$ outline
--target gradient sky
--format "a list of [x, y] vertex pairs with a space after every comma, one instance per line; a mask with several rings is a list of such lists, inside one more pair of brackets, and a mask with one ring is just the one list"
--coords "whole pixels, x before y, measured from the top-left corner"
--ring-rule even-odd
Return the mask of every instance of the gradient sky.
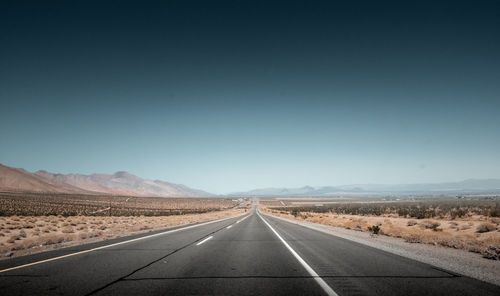
[[179, 183], [217, 193], [223, 193], [272, 186], [334, 185], [360, 183], [408, 183], [454, 181], [469, 178], [500, 178], [500, 1], [417, 1], [413, 2], [349, 1], [340, 4], [333, 1], [189, 1], [15, 1], [0, 1], [0, 163], [33, 171], [40, 169], [62, 173], [109, 173], [124, 170], [142, 177]]

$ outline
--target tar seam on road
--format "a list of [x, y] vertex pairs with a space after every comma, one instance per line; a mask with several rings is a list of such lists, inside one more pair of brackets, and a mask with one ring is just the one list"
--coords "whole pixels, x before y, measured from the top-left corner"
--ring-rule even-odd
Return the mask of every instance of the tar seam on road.
[[[86, 296], [92, 295], [109, 287], [116, 283], [121, 281], [126, 280], [127, 277], [129, 277], [135, 273], [152, 265], [155, 263], [160, 261], [186, 248], [199, 241], [201, 239], [198, 239], [181, 247], [155, 260], [143, 266], [136, 269], [128, 274], [117, 279], [85, 295]], [[225, 228], [226, 226], [223, 227], [218, 229], [217, 229], [212, 232], [208, 234], [211, 235]], [[227, 219], [217, 220], [221, 221], [229, 219], [228, 217]]]
[[[311, 276], [278, 276], [262, 275], [264, 276], [256, 275], [249, 275], [247, 276], [201, 276], [179, 277], [157, 277], [137, 278], [123, 279], [123, 281], [132, 281], [155, 280], [187, 280], [210, 279], [261, 279], [259, 278], [268, 279], [311, 279], [315, 277]], [[322, 276], [320, 278], [344, 279], [343, 278], [380, 278], [403, 279], [445, 279], [454, 278], [454, 276], [385, 276]]]
[[57, 260], [77, 255], [83, 254], [94, 251], [105, 249], [111, 247], [128, 243], [145, 239], [158, 236], [172, 233], [201, 226], [230, 219], [235, 217], [229, 217], [221, 219], [218, 220], [210, 221], [185, 227], [158, 233], [133, 239], [112, 244], [94, 248], [69, 254], [51, 258], [43, 260], [25, 264], [0, 270], [0, 273], [6, 272], [31, 266], [43, 263]]
[[257, 212], [259, 217], [263, 220], [263, 221], [281, 241], [287, 248], [292, 254], [302, 265], [328, 295], [333, 296], [338, 296], [338, 295], [320, 276], [309, 266], [305, 260], [300, 257], [296, 252], [278, 233], [260, 214], [260, 212]]
[[213, 236], [210, 236], [201, 241], [196, 244], [198, 246], [213, 238]]

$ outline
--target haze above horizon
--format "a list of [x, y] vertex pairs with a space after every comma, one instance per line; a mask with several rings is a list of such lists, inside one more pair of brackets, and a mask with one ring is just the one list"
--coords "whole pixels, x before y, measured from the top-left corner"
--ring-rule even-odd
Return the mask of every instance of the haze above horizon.
[[266, 1], [172, 1], [161, 3], [155, 1], [106, 3], [87, 1], [83, 3], [1, 1], [0, 6], [0, 163], [33, 171], [41, 169], [56, 173], [111, 173], [124, 170], [140, 177], [183, 184], [218, 194], [270, 187], [291, 187], [376, 183], [385, 184], [435, 183], [478, 178], [500, 178], [500, 20], [500, 4], [494, 1], [456, 2], [361, 2], [340, 4], [310, 1], [287, 1], [270, 3]]

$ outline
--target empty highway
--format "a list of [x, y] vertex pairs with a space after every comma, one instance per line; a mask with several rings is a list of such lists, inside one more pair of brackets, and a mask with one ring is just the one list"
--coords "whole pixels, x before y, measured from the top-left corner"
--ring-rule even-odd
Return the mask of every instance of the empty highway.
[[0, 261], [0, 295], [238, 295], [500, 295], [500, 287], [456, 274], [373, 248], [261, 214], [254, 210], [246, 215], [228, 219], [182, 227], [113, 240]]

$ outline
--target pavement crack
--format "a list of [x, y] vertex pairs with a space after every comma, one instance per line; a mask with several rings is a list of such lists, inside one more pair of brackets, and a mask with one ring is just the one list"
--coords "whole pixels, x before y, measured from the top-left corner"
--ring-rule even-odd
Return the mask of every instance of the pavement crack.
[[7, 277], [30, 277], [35, 278], [48, 277], [48, 275], [37, 275], [21, 274], [16, 274], [12, 275], [6, 274], [2, 274], [1, 276], [0, 274], [0, 278]]
[[431, 268], [444, 273], [448, 274], [452, 277], [462, 277], [462, 275], [448, 271], [444, 269], [438, 267], [432, 266], [431, 267]]
[[[134, 270], [131, 272], [105, 285], [90, 292], [84, 295], [88, 296], [92, 295], [105, 289], [120, 281], [126, 280], [126, 278], [131, 276], [135, 273], [140, 271], [176, 253], [190, 246], [207, 237], [208, 236], [212, 235], [226, 228], [228, 225], [224, 225], [224, 226], [213, 231], [181, 247], [176, 249], [161, 257], [155, 260], [154, 260], [147, 264]], [[234, 222], [229, 225], [235, 224], [234, 223], [236, 222]]]
[[155, 280], [187, 280], [210, 279], [302, 279], [325, 278], [389, 278], [414, 279], [430, 279], [449, 278], [453, 278], [456, 276], [326, 276], [322, 275], [316, 276], [279, 276], [261, 275], [263, 276], [255, 275], [250, 275], [248, 276], [203, 276], [195, 277], [197, 276], [183, 277], [157, 277], [135, 278], [127, 278], [122, 281], [132, 281]]

